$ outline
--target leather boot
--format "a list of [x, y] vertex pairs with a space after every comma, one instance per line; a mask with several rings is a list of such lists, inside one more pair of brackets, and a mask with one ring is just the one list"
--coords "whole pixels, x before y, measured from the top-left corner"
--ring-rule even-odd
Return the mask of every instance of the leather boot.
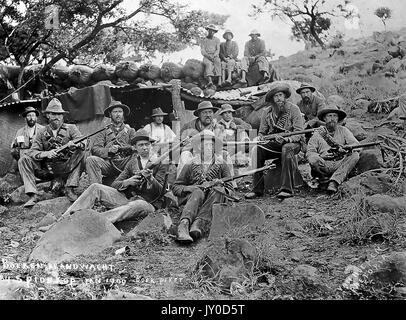
[[202, 222], [204, 222], [200, 219], [195, 219], [191, 226], [191, 228], [189, 232], [190, 235], [195, 241], [202, 237]]
[[178, 234], [177, 241], [184, 243], [189, 243], [193, 242], [193, 238], [189, 235], [189, 220], [187, 219], [182, 219], [178, 226]]
[[70, 200], [69, 201], [73, 202], [77, 200], [78, 196], [74, 193], [73, 188], [74, 187], [66, 187], [65, 189], [65, 193], [66, 197]]

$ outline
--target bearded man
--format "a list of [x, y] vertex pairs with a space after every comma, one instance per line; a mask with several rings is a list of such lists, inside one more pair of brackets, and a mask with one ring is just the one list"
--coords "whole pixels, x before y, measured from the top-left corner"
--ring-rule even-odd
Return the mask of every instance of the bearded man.
[[298, 104], [300, 111], [304, 114], [305, 122], [305, 128], [315, 128], [320, 126], [324, 124], [317, 116], [319, 111], [325, 107], [325, 101], [319, 97], [314, 94], [316, 88], [308, 84], [303, 83], [295, 92], [301, 95], [301, 100]]

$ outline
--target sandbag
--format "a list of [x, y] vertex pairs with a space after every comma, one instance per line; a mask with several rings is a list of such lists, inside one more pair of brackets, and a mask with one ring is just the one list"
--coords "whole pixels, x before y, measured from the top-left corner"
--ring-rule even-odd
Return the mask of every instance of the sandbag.
[[116, 65], [115, 70], [115, 75], [119, 78], [125, 81], [131, 82], [137, 78], [138, 74], [138, 68], [135, 62], [131, 61], [121, 61]]
[[93, 69], [87, 66], [83, 65], [74, 65], [70, 67], [69, 72], [69, 77], [72, 83], [76, 84], [77, 85], [86, 85], [90, 83], [92, 74], [93, 73]]
[[157, 79], [161, 77], [161, 71], [160, 67], [152, 64], [144, 64], [140, 66], [138, 75], [143, 78], [147, 80], [153, 80]]
[[195, 59], [188, 59], [185, 64], [182, 70], [183, 74], [186, 77], [184, 78], [189, 77], [193, 79], [197, 79], [203, 76], [204, 70], [204, 65], [202, 61]]
[[180, 79], [182, 76], [182, 66], [178, 64], [170, 62], [166, 62], [162, 64], [161, 69], [161, 78], [166, 82], [168, 82], [173, 79]]
[[115, 77], [115, 69], [114, 67], [103, 64], [99, 64], [101, 65], [97, 65], [93, 71], [92, 75], [92, 79], [97, 82], [107, 80], [113, 80]]

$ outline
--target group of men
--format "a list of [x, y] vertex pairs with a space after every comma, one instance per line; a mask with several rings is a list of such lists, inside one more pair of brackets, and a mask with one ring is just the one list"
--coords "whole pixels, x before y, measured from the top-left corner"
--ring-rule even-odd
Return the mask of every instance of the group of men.
[[[251, 163], [254, 168], [263, 167], [266, 159], [281, 159], [281, 187], [277, 196], [281, 198], [292, 197], [295, 192], [294, 174], [297, 169], [297, 153], [305, 151], [312, 170], [312, 176], [326, 184], [328, 192], [335, 192], [359, 160], [358, 152], [343, 153], [342, 157], [334, 159], [329, 152], [332, 147], [338, 147], [341, 152], [346, 144], [359, 144], [350, 131], [339, 124], [346, 116], [345, 112], [332, 105], [327, 106], [314, 94], [315, 88], [304, 83], [297, 91], [303, 98], [298, 106], [287, 100], [291, 94], [291, 88], [283, 83], [272, 87], [265, 97], [269, 105], [262, 116], [258, 136], [251, 142], [246, 132], [252, 129], [250, 125], [232, 115], [235, 111], [230, 104], [223, 104], [219, 110], [208, 101], [201, 102], [193, 114], [197, 117], [183, 126], [180, 131], [181, 151], [176, 180], [168, 184], [168, 170], [171, 163], [166, 161], [177, 136], [163, 121], [167, 114], [159, 108], [152, 109], [153, 122], [137, 131], [123, 121], [132, 112], [128, 106], [118, 101], [112, 101], [103, 114], [111, 120], [109, 125], [96, 135], [89, 154], [85, 154], [86, 142], [76, 125], [64, 123], [65, 111], [57, 98], [52, 99], [43, 113], [49, 122], [45, 127], [36, 123], [39, 111], [29, 106], [22, 115], [26, 118], [27, 125], [18, 131], [12, 145], [12, 154], [18, 161], [18, 166], [29, 199], [24, 207], [32, 207], [38, 200], [37, 180], [39, 170], [47, 171], [51, 176], [63, 176], [66, 181], [65, 195], [73, 202], [63, 216], [68, 215], [80, 209], [92, 208], [97, 201], [103, 203], [108, 210], [103, 213], [112, 223], [145, 215], [168, 205], [169, 201], [183, 207], [178, 228], [178, 242], [191, 243], [203, 235], [211, 221], [213, 204], [233, 199], [234, 187], [231, 181], [223, 182], [224, 178], [233, 177], [232, 150], [226, 146], [231, 142], [249, 143], [258, 142], [251, 152]], [[252, 199], [264, 195], [264, 177], [262, 171], [254, 174], [252, 191], [246, 194], [245, 198]], [[78, 198], [74, 191], [84, 168], [87, 172], [90, 185]], [[285, 136], [286, 132], [300, 132], [306, 128], [317, 128], [307, 143], [303, 133]], [[111, 177], [111, 187], [103, 184], [103, 177]], [[219, 120], [214, 116], [217, 111]]]
[[220, 40], [213, 35], [218, 31], [215, 25], [211, 24], [206, 27], [208, 33], [201, 43], [201, 52], [203, 56], [203, 62], [205, 66], [205, 75], [208, 80], [208, 86], [213, 85], [213, 78], [216, 77], [218, 86], [227, 85], [231, 85], [232, 81], [232, 74], [234, 71], [241, 72], [241, 77], [240, 82], [244, 84], [247, 83], [246, 77], [249, 67], [256, 63], [258, 64], [259, 70], [262, 75], [262, 83], [266, 83], [270, 79], [269, 70], [269, 63], [266, 57], [266, 49], [265, 42], [259, 38], [262, 35], [255, 29], [250, 32], [251, 40], [247, 41], [245, 45], [243, 58], [240, 60], [238, 59], [239, 49], [238, 44], [232, 40], [234, 37], [232, 30], [226, 30], [223, 35], [225, 42], [220, 43]]

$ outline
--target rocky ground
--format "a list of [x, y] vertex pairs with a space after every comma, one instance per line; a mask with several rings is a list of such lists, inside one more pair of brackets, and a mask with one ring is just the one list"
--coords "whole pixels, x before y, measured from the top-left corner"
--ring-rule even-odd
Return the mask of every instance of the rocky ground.
[[[406, 292], [406, 254], [405, 247], [406, 225], [404, 210], [400, 207], [379, 210], [369, 205], [368, 196], [376, 194], [403, 196], [404, 179], [395, 172], [382, 170], [364, 173], [342, 186], [337, 195], [332, 196], [307, 188], [299, 189], [296, 197], [279, 202], [272, 194], [258, 200], [243, 201], [234, 209], [239, 212], [243, 205], [256, 204], [261, 210], [257, 212], [260, 226], [248, 227], [249, 209], [239, 223], [229, 226], [224, 239], [204, 239], [190, 246], [181, 246], [175, 242], [173, 232], [179, 216], [176, 212], [160, 212], [143, 220], [116, 224], [114, 228], [92, 211], [73, 217], [67, 224], [55, 223], [69, 205], [65, 196], [53, 199], [45, 192], [40, 203], [31, 209], [25, 209], [14, 201], [24, 201], [20, 193], [4, 198], [0, 211], [0, 298], [51, 299], [254, 299], [404, 299]], [[346, 124], [360, 140], [377, 135], [377, 125], [387, 114], [367, 113], [371, 102], [400, 95], [405, 84], [403, 54], [392, 47], [402, 40], [402, 31], [397, 33], [375, 34], [372, 38], [350, 40], [337, 49], [304, 51], [290, 57], [281, 57], [275, 64], [283, 78], [313, 83], [326, 98], [333, 95], [350, 116]], [[55, 260], [63, 256], [71, 258], [69, 262], [59, 262], [56, 268], [46, 268], [36, 258], [46, 256]], [[4, 195], [7, 188], [17, 187], [18, 183], [3, 178], [0, 188]], [[249, 189], [248, 178], [238, 182], [240, 196]], [[301, 169], [305, 176], [309, 169], [302, 165]], [[397, 127], [396, 133], [403, 136], [404, 132]], [[392, 134], [391, 128], [380, 128]], [[52, 279], [59, 279], [59, 283], [50, 283]], [[78, 243], [81, 250], [74, 251]], [[103, 212], [101, 204], [96, 209]]]

